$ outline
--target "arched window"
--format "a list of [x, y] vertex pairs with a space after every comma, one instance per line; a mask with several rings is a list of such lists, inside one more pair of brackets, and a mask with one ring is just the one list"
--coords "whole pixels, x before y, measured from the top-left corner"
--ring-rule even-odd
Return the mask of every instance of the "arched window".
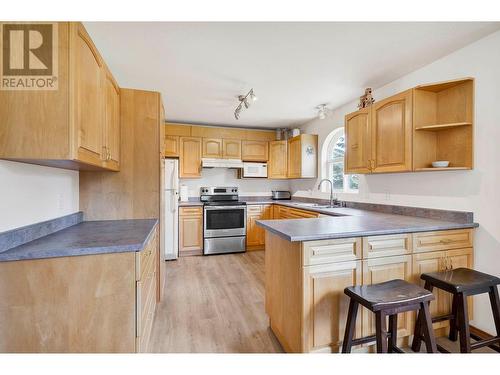
[[325, 163], [325, 177], [333, 181], [334, 190], [338, 192], [358, 192], [359, 176], [357, 175], [348, 175], [344, 174], [345, 137], [344, 128], [341, 127], [334, 130], [327, 138], [325, 144], [326, 148]]

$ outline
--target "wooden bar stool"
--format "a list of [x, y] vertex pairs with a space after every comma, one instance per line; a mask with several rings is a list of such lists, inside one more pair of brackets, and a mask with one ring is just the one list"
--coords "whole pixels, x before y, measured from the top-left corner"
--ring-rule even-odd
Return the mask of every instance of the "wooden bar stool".
[[[397, 352], [402, 353], [401, 349], [396, 346], [397, 340], [397, 314], [409, 311], [420, 311], [423, 318], [422, 333], [429, 353], [437, 353], [429, 308], [429, 302], [434, 299], [432, 292], [413, 284], [398, 279], [382, 283], [365, 286], [352, 286], [344, 289], [344, 293], [350, 297], [350, 302], [344, 339], [342, 347], [342, 353], [350, 353], [352, 346], [376, 341], [377, 353]], [[376, 335], [354, 339], [355, 325], [359, 303], [374, 313], [376, 317]], [[386, 328], [386, 319], [389, 315], [389, 333]]]
[[[500, 353], [500, 346], [494, 344], [500, 343], [500, 303], [497, 287], [500, 283], [500, 278], [466, 268], [458, 268], [445, 271], [421, 274], [421, 279], [425, 281], [425, 288], [431, 292], [435, 286], [453, 295], [451, 314], [433, 318], [432, 322], [450, 320], [450, 327], [449, 338], [452, 342], [457, 340], [457, 332], [459, 332], [460, 338], [460, 349], [461, 353], [470, 353], [472, 350], [487, 346]], [[478, 295], [476, 294], [488, 293], [491, 305], [497, 336], [488, 339], [484, 339], [476, 335], [470, 333], [467, 300], [467, 296]], [[421, 328], [421, 320], [425, 319], [420, 313], [417, 319], [412, 347], [413, 351], [419, 351], [422, 339]], [[449, 351], [438, 345], [439, 351], [447, 353]], [[471, 337], [478, 342], [471, 343]]]

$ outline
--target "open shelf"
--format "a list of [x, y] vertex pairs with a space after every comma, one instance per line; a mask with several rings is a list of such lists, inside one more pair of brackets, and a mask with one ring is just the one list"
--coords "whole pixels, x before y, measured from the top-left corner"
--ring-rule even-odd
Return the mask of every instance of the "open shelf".
[[[417, 86], [413, 91], [414, 98], [413, 103], [413, 171], [429, 171], [462, 170], [473, 169], [473, 134], [474, 80], [470, 78], [456, 80], [427, 85]], [[451, 167], [445, 168], [432, 168], [431, 163], [438, 160], [449, 160]]]
[[423, 168], [416, 168], [415, 171], [436, 171], [455, 170], [469, 170], [472, 168], [466, 167], [443, 167], [439, 168], [429, 167], [425, 167]]
[[416, 127], [415, 130], [420, 130], [435, 131], [444, 130], [457, 127], [464, 126], [469, 126], [473, 124], [470, 122], [457, 122], [455, 123], [435, 124]]

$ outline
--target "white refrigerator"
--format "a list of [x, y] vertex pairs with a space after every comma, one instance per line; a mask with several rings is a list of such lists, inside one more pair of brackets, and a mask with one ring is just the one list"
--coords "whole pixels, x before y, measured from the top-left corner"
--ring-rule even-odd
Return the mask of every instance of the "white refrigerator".
[[164, 187], [165, 191], [164, 234], [165, 244], [165, 256], [166, 260], [178, 259], [178, 204], [179, 196], [178, 159], [165, 159], [165, 171], [164, 175], [165, 181]]

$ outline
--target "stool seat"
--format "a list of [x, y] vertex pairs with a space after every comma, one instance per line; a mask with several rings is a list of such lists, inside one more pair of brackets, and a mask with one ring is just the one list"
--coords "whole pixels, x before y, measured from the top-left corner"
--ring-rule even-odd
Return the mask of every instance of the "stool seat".
[[412, 305], [433, 300], [434, 296], [431, 292], [417, 285], [398, 279], [371, 285], [352, 286], [345, 288], [344, 293], [365, 307], [374, 312], [390, 308], [396, 305], [399, 306]]
[[421, 279], [429, 282], [435, 286], [450, 293], [461, 293], [481, 289], [486, 289], [492, 286], [500, 285], [500, 278], [467, 268], [459, 268], [440, 272], [425, 273], [421, 275]]

